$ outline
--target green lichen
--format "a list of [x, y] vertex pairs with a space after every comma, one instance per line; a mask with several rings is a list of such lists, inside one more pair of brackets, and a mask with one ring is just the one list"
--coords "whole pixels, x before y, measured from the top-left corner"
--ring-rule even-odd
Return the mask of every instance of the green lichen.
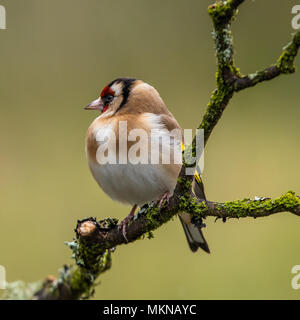
[[276, 205], [284, 209], [291, 210], [295, 209], [296, 210], [300, 208], [300, 200], [298, 196], [296, 196], [296, 193], [292, 191], [288, 191], [286, 194], [282, 195], [279, 199], [275, 200]]
[[154, 237], [154, 235], [152, 231], [149, 231], [147, 234], [147, 238], [149, 239], [153, 239]]
[[[254, 86], [259, 83], [267, 79], [268, 77], [268, 69], [264, 69], [266, 70], [258, 71], [257, 72], [247, 75], [247, 76], [251, 81], [251, 86]], [[235, 91], [239, 91], [238, 82], [236, 82], [235, 81], [234, 86]]]
[[191, 181], [190, 177], [179, 177], [177, 180], [177, 182], [180, 186], [181, 194], [184, 196], [188, 196], [190, 193], [192, 186], [192, 179]]
[[84, 297], [92, 295], [92, 286], [94, 278], [93, 276], [85, 271], [85, 269], [79, 268], [75, 268], [72, 273], [70, 279], [68, 279], [68, 283], [69, 282], [73, 292], [77, 292]]
[[86, 240], [82, 239], [77, 239], [77, 247], [74, 251], [76, 264], [81, 267], [83, 267], [91, 271], [92, 273], [97, 274], [99, 268], [99, 264], [101, 263], [102, 256], [106, 251], [105, 243], [101, 244], [93, 242], [92, 243]]
[[220, 211], [223, 211], [226, 215], [226, 216], [234, 218], [267, 216], [273, 213], [287, 211], [299, 210], [300, 206], [300, 199], [296, 196], [294, 192], [290, 191], [283, 195], [279, 198], [272, 200], [273, 199], [268, 199], [252, 200], [248, 199], [225, 202], [223, 205], [220, 205]]
[[234, 90], [232, 86], [222, 84], [223, 80], [222, 81], [218, 75], [217, 77], [218, 85], [218, 89], [214, 90], [211, 96], [209, 104], [207, 105], [207, 109], [199, 128], [204, 130], [204, 143], [206, 143], [214, 127], [217, 123], [221, 116], [228, 102], [233, 95]]
[[[178, 181], [180, 192], [181, 197], [176, 201], [176, 205], [172, 206], [171, 208], [167, 206], [166, 201], [159, 210], [158, 204], [154, 203], [151, 204], [142, 208], [137, 215], [137, 217], [141, 216], [145, 216], [147, 220], [146, 230], [148, 233], [155, 230], [163, 224], [171, 220], [177, 213], [181, 211], [181, 208], [187, 207], [186, 203], [192, 199], [191, 196], [192, 181], [191, 181], [190, 177], [178, 177]], [[152, 234], [150, 234], [150, 238], [152, 238]], [[149, 233], [148, 236], [149, 239]]]
[[195, 198], [196, 197], [190, 196], [189, 198], [181, 197], [180, 200], [180, 210], [191, 214], [195, 217], [196, 220], [199, 219], [205, 218], [208, 212], [208, 208], [205, 202], [206, 201], [200, 201]]
[[[214, 216], [221, 218], [233, 218], [254, 217], [254, 218], [267, 216], [274, 213], [288, 211], [300, 215], [300, 199], [293, 191], [289, 191], [277, 199], [259, 198], [253, 200], [246, 198], [242, 200], [229, 201], [222, 204], [215, 203], [213, 208]], [[182, 197], [180, 199], [180, 210], [192, 214], [195, 220], [204, 218], [208, 215], [211, 215], [210, 209], [205, 201], [201, 202], [191, 196], [190, 198]]]
[[[105, 253], [100, 256], [98, 255], [96, 259], [97, 261], [97, 265], [93, 266], [93, 270], [87, 269], [85, 267], [79, 266], [73, 269], [69, 274], [68, 279], [63, 282], [66, 283], [70, 283], [70, 290], [74, 293], [78, 292], [78, 295], [82, 298], [88, 298], [93, 294], [96, 284], [95, 282], [98, 276], [110, 268], [112, 262], [111, 258], [111, 254], [109, 250], [106, 250]], [[59, 277], [62, 278], [63, 276]]]
[[[106, 244], [99, 244], [80, 238], [79, 238], [67, 244], [73, 251], [73, 258], [75, 259], [77, 267], [75, 268], [71, 267], [61, 270], [59, 280], [63, 283], [68, 284], [73, 296], [77, 296], [82, 298], [89, 297], [93, 294], [96, 278], [102, 273], [111, 267], [111, 252], [105, 248]], [[116, 221], [113, 219], [107, 219], [102, 221], [101, 228], [115, 227]]]
[[232, 0], [229, 0], [225, 1], [219, 1], [213, 4], [208, 7], [208, 12], [213, 21], [215, 25], [219, 25], [228, 22], [234, 15], [235, 10], [233, 8], [232, 4]]
[[227, 1], [219, 1], [209, 6], [208, 11], [209, 14], [212, 19], [214, 26], [214, 30], [212, 34], [215, 41], [216, 49], [216, 54], [218, 62], [218, 69], [216, 75], [217, 89], [213, 91], [205, 114], [199, 129], [204, 129], [204, 143], [206, 143], [211, 133], [221, 116], [233, 94], [235, 89], [232, 79], [242, 77], [239, 69], [235, 67], [233, 59], [233, 41], [231, 29], [231, 25], [232, 19], [235, 15], [236, 11], [231, 0]]
[[114, 228], [118, 225], [118, 219], [114, 218], [107, 218], [105, 219], [98, 222], [98, 223], [101, 229], [104, 229], [108, 231]]
[[[55, 280], [50, 281], [46, 279], [41, 290], [36, 292], [35, 295], [38, 296], [42, 293], [41, 299], [47, 298], [52, 300], [64, 298], [71, 299], [88, 299], [93, 295], [96, 284], [97, 286], [96, 280], [99, 275], [107, 270], [111, 267], [111, 254], [109, 250], [106, 250], [101, 256], [97, 255], [97, 265], [94, 265], [92, 270], [85, 267], [87, 265], [82, 266], [82, 259], [79, 263], [76, 259], [77, 266], [65, 266], [59, 270], [59, 277]], [[74, 249], [75, 260], [80, 246], [75, 242], [68, 245]]]
[[233, 49], [232, 42], [232, 35], [230, 27], [230, 25], [228, 24], [221, 28], [216, 28], [214, 34], [214, 38], [216, 46], [216, 53], [218, 60], [219, 64], [223, 65], [227, 65], [229, 68], [231, 64], [232, 66]]
[[42, 282], [40, 281], [32, 283], [26, 283], [22, 281], [14, 281], [16, 282], [7, 283], [6, 285], [6, 289], [1, 292], [0, 290], [0, 300], [32, 300], [35, 293], [36, 292], [41, 289], [42, 286]]
[[[153, 231], [159, 227], [163, 224], [171, 220], [174, 216], [177, 213], [176, 208], [174, 208], [170, 210], [168, 209], [163, 212], [163, 214], [161, 214], [161, 210], [162, 212], [166, 207], [166, 202], [159, 210], [158, 205], [150, 205], [146, 213], [147, 222], [146, 229], [149, 236], [149, 232]], [[151, 235], [150, 238], [152, 237]]]
[[149, 206], [149, 207], [146, 214], [147, 220], [147, 230], [151, 231], [156, 229], [161, 225], [159, 217], [159, 210], [157, 206]]
[[300, 32], [299, 32], [294, 35], [294, 36], [293, 40], [284, 48], [282, 53], [280, 57], [277, 62], [277, 66], [281, 73], [286, 74], [294, 73], [296, 69], [294, 64], [294, 60], [298, 52], [298, 50], [300, 46]]

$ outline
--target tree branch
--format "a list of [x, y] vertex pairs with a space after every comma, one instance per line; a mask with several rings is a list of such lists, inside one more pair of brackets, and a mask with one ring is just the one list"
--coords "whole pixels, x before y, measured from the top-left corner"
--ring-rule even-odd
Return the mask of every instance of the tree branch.
[[[193, 214], [195, 218], [205, 218], [209, 216], [220, 218], [240, 218], [251, 217], [256, 218], [263, 217], [282, 212], [290, 212], [300, 217], [300, 198], [293, 191], [289, 191], [277, 199], [263, 198], [256, 198], [253, 200], [248, 199], [233, 201], [222, 203], [207, 201], [201, 201], [193, 197], [187, 201], [179, 200], [182, 202], [175, 204], [176, 208], [168, 206], [164, 209], [169, 213], [170, 209], [174, 214], [178, 211], [184, 211]], [[102, 249], [111, 249], [119, 245], [127, 243], [115, 224], [108, 228], [101, 227], [105, 221], [98, 222], [93, 217], [79, 222], [76, 229], [77, 239], [83, 240], [84, 239], [89, 243], [96, 243], [101, 245]], [[167, 221], [161, 219], [161, 215], [164, 215], [164, 211], [160, 213], [153, 211], [153, 207], [142, 208], [137, 215], [135, 220], [128, 226], [127, 235], [129, 242], [133, 242], [138, 239], [146, 233], [154, 230]], [[169, 221], [173, 215], [168, 215]], [[148, 223], [151, 219], [151, 224]], [[87, 229], [91, 231], [86, 232]]]
[[[298, 52], [300, 44], [300, 32], [296, 33], [293, 39], [283, 51], [276, 64], [250, 75], [243, 76], [235, 65], [231, 24], [237, 13], [237, 9], [245, 0], [228, 0], [226, 1], [219, 1], [209, 6], [208, 11], [214, 25], [213, 37], [215, 41], [217, 64], [217, 70], [216, 77], [217, 87], [213, 92], [199, 128], [204, 130], [204, 140], [205, 146], [212, 132], [222, 115], [234, 93], [256, 85], [261, 82], [272, 79], [282, 74], [289, 74], [295, 72], [294, 60]], [[185, 176], [185, 163], [180, 173], [173, 197], [159, 210], [157, 206], [152, 204], [142, 207], [135, 217], [134, 221], [127, 227], [127, 236], [129, 243], [147, 235], [150, 239], [154, 230], [170, 220], [179, 212], [186, 212], [191, 214], [196, 221], [211, 216], [224, 219], [229, 218], [262, 217], [281, 212], [290, 212], [300, 217], [300, 198], [291, 190], [277, 199], [261, 198], [239, 200], [222, 203], [207, 201], [203, 199], [197, 199], [192, 192], [192, 176]], [[60, 272], [58, 279], [51, 276], [46, 279], [39, 290], [34, 295], [33, 299], [77, 299], [90, 297], [96, 284], [97, 277], [111, 267], [111, 254], [116, 246], [127, 243], [117, 226], [117, 220], [109, 218], [98, 222], [94, 217], [78, 221], [76, 229], [76, 239], [67, 245], [72, 249], [76, 265], [71, 267], [65, 266]], [[195, 137], [189, 149], [195, 154], [196, 142]]]
[[[217, 72], [216, 77], [217, 83], [217, 87], [213, 92], [201, 123], [198, 129], [204, 129], [204, 143], [206, 144], [215, 126], [221, 117], [223, 113], [234, 93], [256, 85], [261, 82], [273, 79], [282, 74], [289, 74], [294, 73], [296, 69], [294, 65], [294, 61], [297, 55], [300, 45], [300, 32], [297, 32], [293, 37], [292, 41], [285, 47], [276, 64], [269, 67], [261, 71], [251, 74], [245, 76], [241, 75], [240, 70], [235, 65], [234, 60], [233, 39], [231, 29], [231, 25], [233, 18], [236, 14], [236, 10], [240, 4], [244, 3], [244, 0], [221, 1], [209, 6], [209, 13], [214, 25], [213, 37], [215, 41], [217, 61]], [[193, 149], [197, 140], [193, 139]]]
[[[73, 251], [73, 255], [77, 264], [77, 268], [65, 266], [61, 272], [58, 280], [51, 278], [50, 282], [48, 277], [43, 285], [42, 289], [36, 293], [35, 299], [76, 299], [84, 297], [89, 298], [94, 291], [95, 281], [99, 275], [107, 270], [111, 267], [111, 254], [117, 245], [127, 244], [127, 242], [118, 228], [117, 221], [109, 218], [98, 222], [94, 217], [78, 221], [76, 229], [76, 240], [68, 244]], [[196, 198], [191, 194], [187, 197], [175, 195], [172, 202], [166, 205], [160, 212], [156, 206], [145, 206], [139, 211], [134, 220], [127, 228], [127, 238], [129, 242], [133, 242], [142, 237], [148, 233], [148, 238], [152, 237], [152, 232], [163, 224], [170, 220], [179, 212], [183, 212], [191, 213], [194, 217], [195, 221], [211, 216], [222, 219], [251, 217], [256, 218], [263, 217], [282, 212], [290, 212], [300, 217], [300, 199], [293, 191], [289, 191], [278, 198], [273, 200], [268, 198], [257, 198], [253, 200], [247, 199], [220, 203], [208, 201], [202, 201]]]
[[297, 32], [293, 37], [292, 41], [284, 48], [283, 47], [283, 51], [276, 64], [269, 67], [261, 71], [241, 77], [237, 78], [234, 83], [234, 90], [237, 92], [247, 88], [252, 87], [256, 85], [261, 82], [265, 81], [270, 80], [282, 74], [289, 74], [294, 73], [296, 69], [294, 65], [294, 60], [298, 52], [300, 45], [300, 32]]

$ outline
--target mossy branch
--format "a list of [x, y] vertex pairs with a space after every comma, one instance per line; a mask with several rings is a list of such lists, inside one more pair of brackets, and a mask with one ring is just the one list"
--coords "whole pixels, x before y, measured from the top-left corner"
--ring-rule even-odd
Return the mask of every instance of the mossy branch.
[[[117, 221], [111, 218], [99, 221], [94, 218], [89, 218], [78, 222], [76, 229], [76, 239], [67, 245], [73, 250], [73, 257], [76, 262], [76, 266], [63, 266], [57, 279], [49, 275], [42, 284], [38, 284], [39, 290], [32, 291], [36, 286], [22, 284], [20, 288], [15, 285], [10, 285], [13, 293], [6, 295], [6, 299], [13, 297], [40, 299], [77, 299], [88, 298], [92, 295], [98, 276], [111, 267], [111, 255], [116, 246], [127, 243], [122, 233], [117, 227]], [[231, 24], [239, 6], [245, 0], [229, 0], [225, 1], [219, 1], [209, 6], [208, 11], [214, 26], [213, 37], [215, 41], [217, 64], [217, 70], [216, 77], [217, 87], [213, 92], [199, 128], [204, 130], [204, 140], [206, 144], [215, 126], [220, 119], [234, 93], [256, 85], [261, 82], [272, 79], [282, 74], [290, 74], [295, 72], [294, 61], [300, 47], [300, 32], [296, 33], [290, 43], [286, 46], [277, 62], [264, 70], [248, 75], [242, 75], [234, 62], [234, 54]], [[156, 205], [147, 205], [141, 208], [134, 220], [127, 228], [127, 237], [129, 242], [133, 242], [145, 236], [152, 237], [152, 232], [173, 218], [179, 212], [188, 212], [196, 219], [202, 219], [211, 216], [222, 219], [251, 217], [255, 218], [262, 217], [281, 212], [290, 212], [300, 217], [300, 198], [291, 190], [277, 199], [261, 198], [239, 200], [222, 203], [207, 201], [203, 195], [202, 199], [196, 198], [192, 192], [192, 177], [185, 174], [185, 165], [183, 165], [173, 197], [159, 210]], [[196, 140], [194, 139], [189, 152], [195, 153]]]
[[[160, 212], [156, 206], [144, 206], [137, 214], [133, 222], [128, 226], [127, 233], [128, 242], [133, 242], [148, 233], [158, 228], [163, 224], [170, 220], [179, 212], [186, 212], [191, 214], [196, 218], [204, 219], [210, 216], [218, 218], [241, 218], [250, 217], [254, 218], [265, 217], [276, 213], [287, 212], [300, 216], [300, 198], [293, 191], [289, 191], [280, 197], [275, 199], [265, 198], [246, 199], [226, 202], [222, 203], [198, 200], [194, 195], [174, 197], [172, 203], [166, 204]], [[90, 249], [91, 244], [96, 245], [104, 252], [114, 248], [119, 245], [128, 243], [118, 229], [117, 224], [113, 224], [106, 228], [103, 228], [103, 224], [107, 224], [106, 220], [98, 222], [93, 217], [79, 222], [76, 229], [77, 238], [81, 245], [81, 253], [77, 255], [77, 261], [82, 259], [83, 252]], [[83, 249], [84, 245], [87, 248]]]
[[[209, 14], [213, 22], [214, 29], [213, 36], [215, 43], [217, 62], [217, 70], [216, 77], [217, 87], [213, 92], [201, 123], [198, 129], [204, 129], [204, 143], [206, 144], [212, 131], [222, 115], [234, 93], [256, 85], [264, 81], [273, 79], [283, 74], [289, 74], [294, 73], [296, 69], [294, 63], [296, 57], [298, 53], [300, 45], [300, 32], [295, 33], [291, 41], [283, 50], [281, 55], [275, 64], [260, 71], [247, 75], [242, 75], [239, 68], [235, 64], [234, 60], [233, 39], [231, 28], [231, 24], [237, 13], [238, 6], [244, 2], [244, 0], [220, 1], [209, 6]], [[193, 145], [196, 146], [196, 141], [194, 138]]]
[[256, 72], [245, 76], [239, 77], [235, 80], [234, 85], [234, 91], [237, 92], [247, 88], [252, 87], [263, 81], [270, 80], [282, 74], [289, 74], [294, 73], [296, 69], [294, 63], [297, 54], [300, 46], [300, 32], [297, 32], [293, 37], [291, 42], [287, 46], [283, 48], [283, 52], [275, 64], [261, 71]]
[[[300, 217], [300, 197], [296, 195], [294, 191], [289, 191], [280, 197], [275, 199], [265, 198], [246, 199], [226, 202], [222, 203], [200, 200], [190, 193], [182, 195], [180, 193], [173, 196], [169, 203], [164, 206], [160, 211], [156, 205], [143, 206], [137, 214], [134, 220], [127, 228], [127, 242], [118, 228], [117, 222], [111, 218], [97, 222], [96, 218], [89, 218], [78, 222], [76, 229], [76, 240], [68, 244], [72, 250], [77, 266], [75, 267], [69, 267], [65, 266], [61, 271], [58, 280], [49, 276], [43, 284], [42, 289], [35, 294], [35, 299], [69, 299], [88, 298], [93, 294], [97, 277], [111, 267], [111, 254], [117, 246], [138, 240], [147, 235], [150, 239], [154, 230], [170, 220], [179, 212], [186, 212], [192, 214], [195, 220], [200, 219], [204, 219], [210, 216], [222, 219], [239, 218], [244, 218], [249, 217], [256, 218], [263, 217], [282, 212], [290, 212]], [[179, 184], [184, 183], [180, 179]]]

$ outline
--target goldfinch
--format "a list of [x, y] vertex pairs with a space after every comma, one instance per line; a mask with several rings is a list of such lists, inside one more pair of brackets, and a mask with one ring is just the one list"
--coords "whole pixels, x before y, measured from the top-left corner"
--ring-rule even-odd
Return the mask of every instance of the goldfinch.
[[[177, 121], [169, 111], [156, 89], [143, 81], [130, 78], [118, 78], [107, 85], [101, 92], [100, 97], [84, 108], [88, 110], [97, 110], [101, 113], [92, 123], [88, 129], [86, 136], [86, 153], [89, 167], [94, 178], [105, 193], [112, 199], [133, 206], [129, 216], [120, 223], [126, 241], [126, 226], [134, 216], [136, 208], [152, 201], [159, 201], [159, 208], [165, 200], [172, 196], [182, 164], [175, 160], [179, 150], [181, 155], [182, 137], [173, 133], [182, 131]], [[180, 213], [179, 217], [184, 229], [191, 250], [195, 252], [199, 247], [209, 253], [209, 248], [201, 230], [202, 225], [194, 224], [189, 213]], [[194, 193], [201, 192], [203, 199], [204, 195], [203, 185], [200, 176], [196, 173]], [[159, 148], [154, 148], [154, 139], [158, 144]], [[169, 161], [161, 161], [168, 158]]]

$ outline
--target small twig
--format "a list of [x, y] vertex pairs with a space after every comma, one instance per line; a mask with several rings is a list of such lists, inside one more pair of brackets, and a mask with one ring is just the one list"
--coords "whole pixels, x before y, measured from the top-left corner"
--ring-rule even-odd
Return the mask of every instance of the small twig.
[[300, 45], [300, 32], [297, 32], [293, 37], [292, 41], [284, 48], [282, 53], [276, 64], [269, 67], [261, 71], [241, 77], [237, 78], [234, 83], [234, 90], [237, 92], [247, 88], [252, 87], [256, 85], [261, 82], [273, 79], [277, 77], [282, 74], [290, 74], [295, 72], [294, 61], [299, 49]]

